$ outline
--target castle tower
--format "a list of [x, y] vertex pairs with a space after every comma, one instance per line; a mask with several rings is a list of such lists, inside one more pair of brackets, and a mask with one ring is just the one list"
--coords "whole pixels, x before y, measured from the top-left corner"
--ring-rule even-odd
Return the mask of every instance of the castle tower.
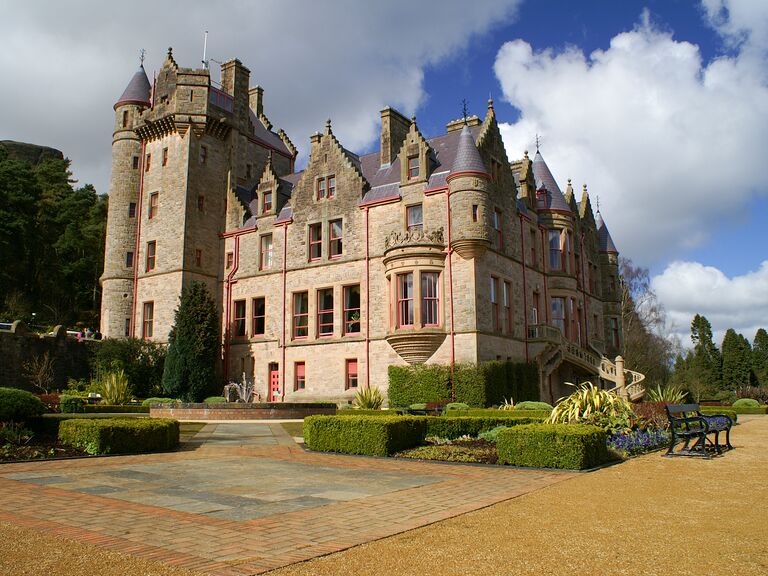
[[490, 239], [491, 214], [488, 196], [489, 176], [468, 126], [464, 125], [459, 136], [456, 154], [450, 173], [446, 178], [449, 188], [451, 207], [452, 248], [464, 259], [471, 259], [482, 255], [491, 244]]
[[599, 246], [599, 255], [602, 284], [602, 290], [604, 329], [606, 340], [607, 356], [612, 357], [621, 353], [622, 344], [621, 307], [621, 295], [620, 290], [618, 252], [600, 212], [598, 208], [596, 220]]
[[104, 272], [101, 278], [102, 296], [101, 331], [106, 337], [121, 337], [130, 335], [132, 331], [131, 321], [133, 300], [133, 287], [136, 239], [136, 224], [139, 208], [139, 194], [142, 171], [142, 143], [135, 131], [142, 113], [151, 106], [150, 97], [151, 86], [142, 65], [131, 79], [123, 93], [114, 106], [115, 116], [112, 149], [112, 156]]

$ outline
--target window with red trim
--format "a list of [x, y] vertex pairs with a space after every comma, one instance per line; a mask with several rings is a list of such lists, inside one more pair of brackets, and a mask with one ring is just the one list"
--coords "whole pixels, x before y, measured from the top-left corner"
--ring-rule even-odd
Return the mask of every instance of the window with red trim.
[[322, 177], [317, 180], [316, 196], [318, 200], [329, 199], [335, 197], [336, 187], [335, 175], [324, 177]]
[[512, 320], [511, 297], [511, 284], [508, 282], [503, 282], [503, 300], [505, 324], [504, 329], [505, 334], [512, 334]]
[[156, 241], [151, 241], [147, 243], [146, 268], [147, 272], [151, 271], [155, 269], [156, 261]]
[[437, 326], [439, 323], [439, 289], [438, 284], [439, 274], [436, 272], [421, 272], [421, 320], [422, 326]]
[[263, 194], [263, 202], [262, 210], [265, 214], [272, 210], [272, 191], [264, 191]]
[[420, 173], [420, 161], [418, 155], [412, 156], [407, 159], [408, 167], [408, 179], [414, 179], [419, 177]]
[[492, 276], [490, 279], [490, 299], [492, 308], [493, 322], [493, 327], [494, 331], [501, 331], [501, 326], [499, 312], [499, 303], [498, 299], [499, 285], [499, 279]]
[[325, 199], [327, 195], [327, 187], [326, 178], [319, 178], [317, 182], [317, 200]]
[[260, 258], [260, 270], [270, 269], [272, 267], [273, 257], [273, 241], [272, 234], [267, 234], [262, 236], [261, 235]]
[[336, 183], [335, 176], [330, 176], [327, 178], [328, 182], [328, 198], [332, 198], [335, 196], [336, 188]]
[[232, 330], [234, 338], [241, 338], [246, 336], [246, 300], [236, 300], [233, 305], [234, 309]]
[[501, 210], [495, 209], [493, 215], [493, 227], [496, 232], [496, 245], [498, 250], [502, 251], [504, 247], [503, 238], [502, 219], [502, 215]]
[[143, 305], [143, 313], [142, 336], [145, 340], [153, 337], [153, 326], [154, 306], [154, 302], [145, 302]]
[[226, 269], [228, 270], [232, 268], [233, 266], [234, 260], [234, 256], [233, 252], [227, 252], [226, 255]]
[[344, 294], [344, 324], [343, 328], [344, 334], [360, 334], [361, 328], [360, 285], [359, 285], [345, 286], [343, 290]]
[[322, 255], [322, 223], [318, 223], [314, 224], [311, 224], [309, 228], [309, 260], [312, 261], [319, 260]]
[[357, 359], [347, 359], [345, 363], [345, 389], [358, 388], [358, 363]]
[[306, 385], [305, 362], [295, 362], [294, 367], [294, 391], [304, 390]]
[[265, 333], [266, 309], [264, 296], [257, 298], [253, 298], [252, 303], [252, 336], [263, 336]]
[[308, 292], [294, 293], [293, 302], [293, 338], [296, 339], [308, 338]]
[[417, 230], [423, 230], [423, 213], [422, 204], [417, 204], [406, 207], [406, 215], [407, 229], [408, 231]]
[[341, 219], [329, 221], [329, 258], [337, 258], [341, 256], [343, 251], [343, 224]]
[[564, 336], [566, 333], [566, 318], [565, 299], [560, 297], [553, 297], [551, 300], [551, 313], [552, 325], [560, 329], [560, 330]]
[[322, 289], [317, 291], [317, 331], [319, 337], [327, 337], [333, 335], [334, 316], [333, 289]]
[[398, 327], [412, 327], [414, 324], [414, 311], [413, 288], [413, 273], [397, 274], [397, 291], [398, 309], [397, 323]]
[[148, 210], [148, 219], [152, 219], [156, 217], [158, 213], [159, 193], [155, 192], [150, 194], [150, 200]]
[[563, 256], [561, 232], [558, 230], [549, 230], [548, 234], [550, 257], [550, 271], [558, 271], [562, 270]]

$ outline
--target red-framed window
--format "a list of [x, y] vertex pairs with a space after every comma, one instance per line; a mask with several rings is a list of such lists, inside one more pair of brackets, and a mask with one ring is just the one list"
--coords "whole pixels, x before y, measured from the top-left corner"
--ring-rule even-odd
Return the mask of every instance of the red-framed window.
[[226, 253], [226, 269], [228, 270], [232, 268], [234, 263], [234, 253], [230, 251]]
[[265, 213], [272, 211], [272, 191], [265, 191], [262, 196], [263, 196], [262, 201], [262, 211]]
[[151, 153], [147, 153], [145, 159], [145, 167], [144, 165], [145, 172], [149, 172], [150, 171], [151, 161]]
[[294, 362], [294, 391], [304, 390], [306, 386], [306, 369], [305, 362]]
[[265, 297], [252, 298], [252, 336], [262, 336], [265, 334], [266, 316]]
[[550, 271], [558, 271], [562, 270], [563, 261], [562, 238], [560, 230], [549, 230], [548, 235], [550, 258]]
[[419, 177], [420, 173], [420, 160], [418, 155], [412, 156], [407, 158], [408, 179], [414, 179]]
[[321, 289], [317, 291], [317, 329], [318, 337], [328, 337], [333, 335], [334, 323], [334, 314], [333, 287], [326, 289]]
[[163, 148], [162, 153], [162, 166], [166, 166], [168, 162], [168, 148]]
[[335, 175], [331, 175], [326, 177], [322, 177], [317, 180], [316, 196], [318, 200], [334, 198], [336, 191], [336, 184]]
[[272, 234], [267, 234], [260, 237], [260, 270], [270, 269], [272, 267], [273, 259], [273, 241]]
[[536, 203], [538, 209], [547, 209], [547, 194], [545, 189], [541, 189], [536, 191]]
[[202, 267], [202, 249], [196, 249], [195, 252], [195, 265], [198, 267]]
[[319, 260], [322, 256], [322, 223], [317, 223], [315, 224], [311, 224], [309, 228], [309, 261]]
[[423, 211], [422, 204], [417, 204], [406, 207], [406, 226], [408, 231], [417, 230], [423, 230]]
[[205, 196], [203, 195], [198, 195], [197, 200], [197, 208], [199, 212], [204, 212], [205, 208]]
[[504, 318], [505, 322], [504, 331], [507, 335], [512, 333], [512, 319], [511, 296], [511, 283], [505, 281], [503, 284], [503, 294]]
[[142, 336], [145, 340], [153, 337], [154, 303], [153, 301], [143, 303], [142, 328]]
[[358, 388], [358, 363], [357, 359], [347, 359], [345, 362], [345, 389]]
[[501, 331], [501, 327], [499, 311], [499, 279], [495, 277], [491, 276], [490, 281], [490, 298], [492, 310], [493, 322], [493, 331]]
[[357, 285], [345, 286], [343, 290], [344, 316], [343, 334], [359, 334], [361, 330], [360, 284]]
[[435, 326], [439, 325], [439, 274], [436, 272], [421, 272], [421, 320], [422, 326]]
[[293, 339], [303, 339], [308, 337], [308, 321], [309, 317], [308, 310], [308, 292], [303, 292], [295, 293], [293, 299]]
[[233, 336], [236, 338], [242, 338], [246, 336], [246, 300], [238, 300], [233, 303], [234, 310], [233, 317]]
[[329, 221], [329, 258], [337, 258], [343, 255], [343, 223], [341, 219]]
[[560, 329], [560, 330], [564, 336], [566, 333], [566, 316], [565, 299], [560, 297], [553, 297], [551, 300], [551, 318], [552, 325]]
[[413, 273], [397, 274], [397, 327], [412, 327], [414, 324], [414, 298]]
[[152, 219], [156, 217], [158, 213], [159, 197], [159, 193], [155, 192], [150, 194], [150, 198], [148, 210], [148, 219]]
[[147, 243], [146, 268], [147, 273], [154, 270], [156, 265], [156, 241], [151, 241]]
[[502, 251], [504, 247], [503, 238], [502, 219], [502, 215], [501, 210], [495, 209], [493, 213], [493, 227], [496, 232], [496, 245], [498, 250]]
[[327, 177], [328, 185], [328, 198], [332, 198], [335, 197], [336, 189], [336, 182], [335, 177], [336, 176], [332, 175]]
[[129, 218], [134, 218], [136, 215], [136, 203], [134, 202], [130, 202], [129, 205], [128, 210], [128, 214]]
[[134, 255], [133, 251], [128, 251], [126, 254], [126, 258], [125, 265], [127, 268], [131, 268], [133, 265], [133, 261]]

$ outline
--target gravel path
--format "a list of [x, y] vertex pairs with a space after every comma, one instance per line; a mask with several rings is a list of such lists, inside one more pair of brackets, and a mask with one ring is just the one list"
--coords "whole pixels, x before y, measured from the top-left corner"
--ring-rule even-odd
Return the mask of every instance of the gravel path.
[[[768, 416], [749, 420], [735, 429], [732, 442], [738, 449], [711, 461], [687, 458], [667, 459], [657, 453], [593, 473], [581, 475], [530, 494], [436, 524], [270, 573], [275, 576], [342, 574], [431, 575], [534, 575], [691, 575], [738, 574], [742, 576], [768, 574], [768, 519], [765, 504], [768, 499]], [[192, 572], [142, 560], [0, 522], [0, 574], [75, 576], [87, 575], [192, 576]]]

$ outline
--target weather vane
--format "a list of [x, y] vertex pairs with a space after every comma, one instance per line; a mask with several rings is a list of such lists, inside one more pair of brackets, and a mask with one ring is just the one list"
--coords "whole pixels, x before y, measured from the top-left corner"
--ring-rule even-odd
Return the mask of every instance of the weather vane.
[[468, 103], [466, 99], [462, 99], [462, 112], [465, 125], [467, 123]]
[[537, 133], [535, 136], [536, 146], [536, 151], [539, 152], [540, 144], [540, 137]]
[[145, 49], [142, 48], [140, 51], [140, 64], [143, 68], [143, 63], [145, 59], [145, 53], [146, 53]]

